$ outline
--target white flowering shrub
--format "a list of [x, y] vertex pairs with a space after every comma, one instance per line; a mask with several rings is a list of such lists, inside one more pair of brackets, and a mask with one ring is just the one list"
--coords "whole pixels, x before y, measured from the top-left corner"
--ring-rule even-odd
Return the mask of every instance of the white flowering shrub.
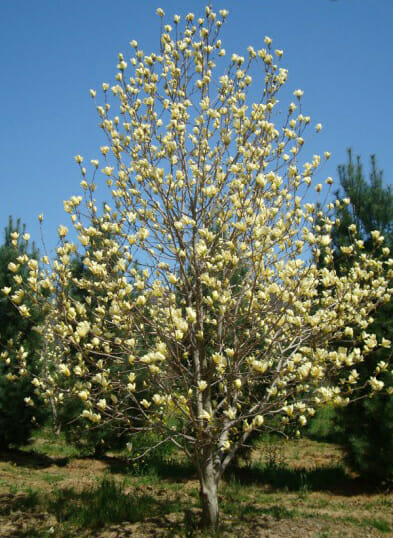
[[[120, 54], [115, 84], [103, 83], [103, 102], [96, 107], [109, 145], [101, 147], [102, 158], [85, 167], [83, 157], [76, 156], [82, 175], [82, 195], [71, 197], [64, 205], [79, 238], [75, 243], [67, 238], [68, 228], [60, 225], [57, 259], [42, 272], [26, 255], [10, 268], [15, 274], [27, 264], [30, 272], [27, 288], [19, 293], [32, 296], [48, 310], [45, 338], [54, 345], [47, 378], [33, 380], [39, 392], [59, 402], [71, 394], [83, 402], [82, 416], [93, 425], [109, 421], [126, 423], [131, 431], [154, 429], [180, 447], [193, 460], [200, 480], [204, 524], [218, 525], [217, 484], [231, 460], [253, 431], [268, 431], [269, 423], [305, 425], [317, 405], [328, 402], [343, 406], [356, 394], [357, 366], [377, 345], [389, 346], [367, 332], [373, 309], [391, 297], [388, 281], [392, 273], [388, 250], [380, 260], [363, 253], [345, 275], [338, 276], [333, 266], [331, 235], [335, 222], [322, 214], [307, 196], [313, 176], [328, 153], [301, 164], [299, 155], [310, 118], [302, 113], [302, 90], [294, 91], [294, 100], [282, 116], [276, 115], [277, 94], [287, 79], [287, 70], [279, 66], [283, 51], [274, 49], [270, 37], [259, 51], [250, 46], [245, 56], [233, 54], [226, 63], [219, 32], [228, 12], [215, 13], [209, 6], [199, 20], [189, 13], [181, 30], [179, 16], [175, 16], [173, 25], [162, 23], [160, 51], [146, 55], [133, 40], [131, 60]], [[91, 277], [74, 279], [70, 269], [74, 252], [80, 252]], [[111, 200], [98, 210], [94, 192], [106, 182]], [[384, 387], [376, 372], [368, 382], [372, 393]], [[84, 293], [81, 301], [67, 293], [70, 281]], [[29, 316], [28, 307], [11, 297], [22, 315]], [[352, 228], [353, 245], [346, 249], [363, 249]], [[258, 91], [253, 103], [249, 95], [254, 77]], [[376, 233], [373, 238], [378, 246], [383, 239]], [[352, 327], [361, 328], [355, 340]], [[323, 257], [323, 267], [312, 261]], [[18, 368], [23, 375], [25, 358]], [[339, 339], [341, 347], [329, 347]]]

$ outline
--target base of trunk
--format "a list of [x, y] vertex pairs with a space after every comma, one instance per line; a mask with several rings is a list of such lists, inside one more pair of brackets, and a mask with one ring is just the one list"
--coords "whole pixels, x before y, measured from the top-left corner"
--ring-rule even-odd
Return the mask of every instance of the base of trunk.
[[202, 507], [202, 519], [201, 523], [203, 528], [208, 528], [216, 530], [218, 528], [219, 520], [218, 495], [218, 482], [215, 476], [214, 470], [209, 466], [200, 478], [200, 496]]

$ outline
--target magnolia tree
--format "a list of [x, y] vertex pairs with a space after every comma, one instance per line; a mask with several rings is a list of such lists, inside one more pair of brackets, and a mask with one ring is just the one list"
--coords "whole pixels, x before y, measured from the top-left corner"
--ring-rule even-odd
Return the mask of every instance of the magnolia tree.
[[[359, 251], [355, 264], [339, 277], [333, 267], [331, 235], [335, 222], [317, 209], [307, 196], [315, 172], [328, 154], [299, 163], [303, 132], [311, 119], [301, 111], [302, 91], [297, 89], [286, 113], [276, 114], [277, 94], [287, 79], [287, 70], [279, 66], [282, 50], [273, 50], [269, 36], [260, 50], [249, 47], [245, 57], [235, 54], [227, 62], [219, 34], [228, 12], [215, 13], [208, 6], [202, 19], [188, 13], [182, 28], [177, 14], [172, 25], [162, 23], [160, 51], [147, 55], [131, 40], [133, 55], [128, 62], [120, 53], [115, 85], [103, 84], [103, 103], [96, 107], [109, 145], [101, 147], [102, 161], [92, 160], [88, 171], [79, 155], [83, 193], [64, 202], [79, 240], [67, 240], [68, 228], [59, 226], [60, 244], [55, 262], [44, 259], [44, 269], [25, 255], [9, 267], [16, 275], [27, 263], [30, 273], [27, 286], [10, 297], [24, 317], [30, 314], [22, 299], [30, 295], [49, 312], [43, 330], [50, 350], [43, 356], [45, 376], [33, 379], [38, 392], [57, 403], [76, 395], [83, 403], [82, 417], [92, 425], [112, 422], [132, 431], [155, 430], [185, 452], [193, 462], [199, 478], [204, 525], [218, 526], [218, 484], [228, 465], [253, 431], [283, 430], [290, 423], [304, 426], [318, 405], [328, 402], [343, 406], [356, 396], [357, 366], [377, 345], [390, 346], [367, 332], [373, 309], [391, 297], [388, 280], [393, 276], [388, 248], [377, 259], [364, 252], [353, 225], [349, 231], [354, 245], [341, 248], [346, 255]], [[71, 264], [78, 251], [90, 276], [72, 277]], [[112, 199], [101, 210], [94, 191], [105, 181]], [[371, 393], [384, 388], [377, 375], [389, 366], [382, 362], [367, 383]], [[18, 375], [25, 373], [27, 357], [20, 355]], [[383, 238], [374, 232], [374, 241], [380, 252]], [[115, 115], [110, 114], [113, 103], [117, 104]]]

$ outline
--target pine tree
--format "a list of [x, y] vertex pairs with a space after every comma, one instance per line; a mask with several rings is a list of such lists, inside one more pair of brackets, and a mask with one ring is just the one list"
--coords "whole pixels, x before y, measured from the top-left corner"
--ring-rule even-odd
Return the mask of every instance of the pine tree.
[[[371, 247], [373, 230], [378, 230], [385, 238], [385, 243], [391, 247], [393, 243], [393, 189], [383, 184], [383, 172], [379, 169], [374, 154], [370, 158], [371, 170], [368, 182], [359, 156], [353, 161], [352, 151], [348, 149], [348, 163], [338, 167], [340, 184], [345, 196], [349, 197], [350, 201], [349, 205], [336, 209], [336, 214], [341, 223], [333, 235], [335, 247], [335, 264], [338, 271], [344, 270], [348, 264], [353, 264], [355, 257], [350, 258], [339, 249], [343, 246], [349, 245], [352, 240], [347, 229], [351, 225], [356, 225], [360, 238], [364, 243], [364, 250], [368, 251]], [[363, 398], [338, 412], [336, 421], [342, 433], [341, 437], [350, 465], [369, 480], [381, 482], [387, 479], [393, 479], [393, 395], [379, 393], [372, 398]], [[391, 300], [375, 313], [372, 329], [378, 337], [393, 340], [393, 304]], [[372, 353], [368, 360], [358, 367], [361, 381], [365, 382], [381, 361], [388, 363], [392, 350], [381, 348]], [[384, 384], [392, 386], [392, 374], [387, 372], [383, 376]]]
[[[21, 317], [15, 308], [3, 294], [0, 298], [0, 448], [7, 448], [11, 445], [17, 446], [22, 444], [28, 440], [36, 419], [43, 416], [43, 411], [35, 407], [34, 402], [38, 402], [30, 376], [15, 379], [12, 368], [13, 352], [11, 348], [13, 342], [18, 342], [29, 356], [28, 366], [30, 375], [38, 369], [37, 358], [37, 352], [40, 345], [40, 335], [33, 330], [34, 326], [42, 321], [42, 314], [32, 308], [30, 317]], [[38, 259], [38, 251], [34, 245], [28, 251], [27, 244], [28, 236], [19, 218], [15, 223], [10, 215], [8, 224], [4, 231], [4, 241], [0, 248], [0, 289], [14, 291], [18, 285], [8, 269], [9, 263], [18, 263], [17, 258], [26, 254], [33, 259]], [[27, 271], [18, 274], [24, 280], [27, 276]]]

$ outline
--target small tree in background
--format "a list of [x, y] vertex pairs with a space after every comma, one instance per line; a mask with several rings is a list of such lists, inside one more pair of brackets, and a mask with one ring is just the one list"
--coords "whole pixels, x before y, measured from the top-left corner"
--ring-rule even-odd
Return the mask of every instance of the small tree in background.
[[[278, 66], [283, 51], [273, 49], [270, 37], [259, 51], [249, 46], [246, 57], [235, 54], [224, 64], [225, 51], [218, 35], [228, 12], [217, 14], [207, 7], [203, 18], [188, 14], [182, 32], [179, 25], [180, 17], [174, 16], [174, 27], [163, 23], [159, 51], [147, 55], [132, 40], [131, 74], [121, 53], [115, 85], [103, 84], [104, 102], [96, 107], [109, 144], [101, 148], [104, 166], [94, 159], [91, 179], [81, 156], [75, 157], [81, 168], [83, 196], [74, 196], [64, 204], [78, 235], [78, 243], [67, 240], [67, 227], [59, 226], [58, 260], [44, 272], [31, 269], [26, 292], [49, 313], [43, 330], [48, 341], [59, 344], [53, 358], [54, 371], [41, 386], [45, 398], [54, 397], [60, 402], [75, 394], [83, 404], [82, 416], [93, 425], [112, 421], [124, 424], [130, 433], [152, 429], [184, 451], [193, 462], [199, 479], [204, 525], [218, 526], [218, 485], [226, 468], [253, 431], [269, 432], [273, 426], [283, 428], [290, 422], [303, 426], [316, 407], [327, 401], [344, 406], [356, 393], [357, 367], [376, 346], [390, 344], [369, 332], [370, 313], [391, 296], [386, 275], [392, 263], [384, 250], [379, 260], [361, 252], [355, 265], [339, 277], [334, 267], [331, 237], [334, 222], [321, 214], [305, 197], [321, 159], [318, 155], [301, 165], [298, 156], [304, 143], [303, 134], [311, 119], [301, 112], [302, 90], [294, 91], [295, 98], [279, 126], [272, 123], [278, 101], [276, 96], [287, 77], [287, 70]], [[99, 213], [94, 196], [99, 182], [96, 172], [100, 168], [113, 200]], [[73, 279], [71, 267], [72, 254], [79, 251], [93, 278]], [[91, 309], [68, 292], [70, 281], [85, 294]], [[382, 382], [373, 374], [365, 383], [373, 392], [383, 389]], [[320, 257], [323, 248], [325, 267], [320, 270], [310, 255]], [[250, 92], [254, 76], [258, 82], [252, 98]], [[338, 350], [329, 346], [338, 339], [343, 343]], [[360, 327], [355, 340], [350, 331], [353, 326]], [[382, 238], [374, 234], [375, 246], [379, 247]], [[112, 100], [119, 106], [111, 117]], [[47, 302], [44, 291], [49, 291], [53, 300]], [[16, 275], [21, 268], [10, 266]], [[350, 252], [362, 248], [356, 243]]]
[[[345, 196], [350, 197], [350, 205], [336, 207], [336, 215], [340, 220], [340, 226], [336, 227], [333, 237], [335, 266], [338, 272], [346, 272], [357, 260], [357, 256], [349, 257], [344, 254], [342, 248], [349, 244], [350, 238], [347, 228], [355, 225], [359, 233], [359, 239], [363, 242], [365, 251], [370, 251], [373, 247], [373, 232], [378, 229], [385, 238], [385, 242], [390, 248], [393, 244], [393, 192], [391, 186], [383, 186], [383, 173], [378, 168], [375, 156], [370, 159], [371, 171], [367, 182], [359, 156], [354, 163], [351, 150], [348, 150], [348, 163], [338, 168], [341, 188]], [[366, 477], [368, 481], [381, 482], [393, 479], [393, 396], [386, 393], [377, 395], [371, 399], [362, 399], [341, 410], [336, 411], [335, 421], [342, 432], [341, 441], [346, 451], [348, 461], [352, 468]], [[393, 339], [393, 304], [391, 300], [382, 306], [373, 316], [374, 320], [370, 328], [379, 338]], [[378, 348], [371, 353], [368, 360], [359, 366], [358, 370], [361, 382], [365, 381], [379, 365], [388, 363], [391, 357], [391, 349]], [[389, 393], [393, 392], [393, 378], [391, 372], [385, 371], [381, 378], [389, 389]]]
[[[67, 442], [71, 443], [84, 452], [93, 452], [95, 456], [102, 456], [107, 451], [125, 449], [130, 436], [127, 425], [131, 416], [127, 417], [128, 422], [120, 420], [104, 422], [91, 427], [81, 415], [85, 405], [78, 395], [72, 393], [56, 408], [57, 420], [58, 424], [64, 431]], [[85, 290], [84, 285], [80, 286], [83, 281], [94, 280], [94, 275], [87, 265], [85, 265], [81, 256], [76, 255], [71, 262], [71, 272], [72, 278], [69, 283], [69, 288], [67, 292], [74, 301], [86, 308], [88, 322], [94, 322], [94, 312], [99, 303], [99, 290], [93, 299]], [[90, 366], [91, 370], [89, 374], [94, 377], [100, 371], [93, 362]], [[78, 354], [78, 346], [70, 346], [69, 353]], [[144, 341], [144, 345], [148, 350], [148, 341]], [[130, 301], [134, 295], [131, 291]], [[96, 250], [98, 250], [98, 244], [95, 244]], [[127, 383], [126, 377], [123, 382]], [[108, 238], [111, 234], [106, 234]]]
[[[77, 447], [81, 451], [87, 453], [92, 453], [98, 457], [104, 454], [107, 450], [114, 449], [121, 449], [125, 447], [128, 440], [127, 433], [127, 429], [121, 424], [113, 424], [109, 423], [98, 424], [92, 429], [81, 416], [84, 406], [83, 401], [79, 398], [77, 394], [71, 395], [59, 405], [56, 405], [56, 424], [59, 430], [63, 429], [67, 442]], [[97, 301], [86, 300], [89, 296], [82, 287], [73, 285], [73, 281], [78, 283], [85, 279], [89, 279], [94, 278], [90, 270], [85, 265], [81, 256], [76, 255], [71, 262], [70, 268], [72, 277], [67, 292], [74, 301], [86, 308], [87, 314], [89, 321], [93, 321], [94, 317], [93, 315], [94, 309], [97, 305]], [[69, 353], [74, 354], [78, 354], [78, 348], [74, 346], [70, 346]], [[92, 365], [94, 371], [90, 372], [92, 376], [100, 371]]]
[[[19, 446], [28, 441], [38, 412], [42, 417], [43, 411], [35, 409], [31, 406], [34, 388], [31, 382], [31, 378], [23, 377], [16, 378], [13, 373], [11, 364], [15, 358], [13, 347], [19, 347], [17, 354], [21, 357], [29, 355], [28, 367], [30, 375], [36, 374], [38, 369], [38, 360], [41, 343], [39, 334], [33, 330], [35, 324], [42, 323], [42, 317], [37, 310], [31, 308], [31, 316], [27, 318], [21, 317], [14, 305], [3, 295], [0, 299], [0, 442], [0, 448], [7, 448], [11, 445]], [[11, 294], [16, 304], [24, 303], [29, 305], [29, 301], [22, 297], [22, 293], [17, 291], [28, 276], [28, 267], [21, 270], [15, 278], [8, 268], [10, 263], [18, 264], [18, 258], [26, 256], [31, 260], [32, 267], [38, 258], [38, 252], [33, 245], [29, 250], [27, 245], [28, 237], [19, 219], [15, 223], [10, 216], [8, 224], [4, 231], [4, 241], [0, 248], [0, 288]]]

